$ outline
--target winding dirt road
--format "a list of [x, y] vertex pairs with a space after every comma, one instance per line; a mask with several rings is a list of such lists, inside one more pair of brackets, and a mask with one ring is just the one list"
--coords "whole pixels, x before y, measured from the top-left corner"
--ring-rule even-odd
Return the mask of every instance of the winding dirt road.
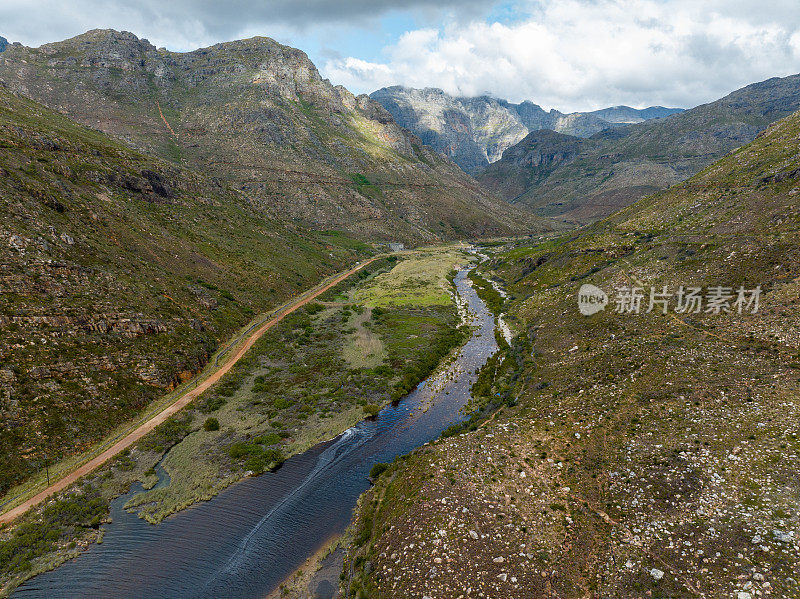
[[243, 357], [261, 336], [286, 316], [309, 302], [377, 259], [376, 257], [364, 261], [327, 282], [306, 292], [252, 332], [224, 364], [190, 390], [177, 397], [174, 402], [116, 442], [109, 448], [21, 504], [0, 515], [0, 524], [12, 521], [53, 494], [66, 488], [136, 442], [170, 417], [178, 412], [214, 384], [234, 366], [239, 359]]

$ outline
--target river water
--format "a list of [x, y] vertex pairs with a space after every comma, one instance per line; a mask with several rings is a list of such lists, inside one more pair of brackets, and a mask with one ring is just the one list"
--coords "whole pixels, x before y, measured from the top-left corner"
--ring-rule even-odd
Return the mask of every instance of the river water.
[[456, 360], [442, 372], [422, 384], [398, 404], [384, 408], [376, 419], [364, 421], [334, 439], [287, 460], [277, 472], [249, 478], [228, 488], [213, 499], [176, 514], [155, 526], [122, 509], [125, 502], [136, 490], [112, 502], [112, 524], [106, 525], [104, 541], [55, 570], [34, 577], [14, 593], [14, 598], [151, 598], [155, 599], [201, 597], [264, 598], [330, 538], [345, 531], [358, 498], [369, 486], [367, 475], [374, 462], [388, 462], [438, 437], [447, 426], [464, 418], [461, 409], [469, 399], [476, 372], [497, 349], [494, 334], [494, 318], [468, 282], [466, 268], [455, 276], [456, 289], [475, 329]]

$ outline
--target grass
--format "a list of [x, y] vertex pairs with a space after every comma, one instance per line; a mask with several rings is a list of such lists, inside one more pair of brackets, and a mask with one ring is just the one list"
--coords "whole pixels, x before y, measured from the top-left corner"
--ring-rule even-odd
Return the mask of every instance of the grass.
[[0, 257], [8, 269], [0, 299], [0, 313], [14, 326], [0, 326], [1, 381], [15, 401], [15, 410], [0, 428], [0, 491], [12, 504], [21, 484], [41, 482], [44, 462], [53, 464], [80, 454], [142, 414], [183, 381], [202, 370], [220, 343], [252, 318], [372, 250], [342, 234], [297, 233], [254, 210], [242, 196], [209, 178], [142, 155], [95, 131], [88, 130], [29, 101], [5, 93], [0, 93], [0, 169], [0, 209], [6, 217], [0, 225], [0, 237], [19, 236], [26, 248], [14, 249], [7, 243], [0, 244]]
[[[124, 492], [137, 479], [150, 489], [133, 497], [125, 507], [153, 523], [198, 501], [207, 500], [248, 473], [256, 474], [276, 467], [286, 458], [337, 435], [364, 418], [373, 416], [385, 405], [423, 377], [464, 337], [453, 305], [387, 307], [371, 309], [352, 304], [330, 307], [313, 303], [288, 316], [266, 334], [220, 382], [185, 411], [164, 423], [130, 450], [89, 476], [84, 484], [95, 491], [98, 507], [107, 510], [110, 499]], [[35, 572], [68, 558], [99, 536], [93, 527], [56, 528], [46, 517], [47, 505], [26, 515], [17, 526], [0, 533], [0, 551], [18, 551], [20, 541], [13, 538], [18, 527], [32, 522], [46, 535], [59, 535], [60, 544], [31, 543], [32, 550], [8, 569], [0, 570], [0, 579], [9, 589]], [[382, 362], [372, 367], [351, 365], [346, 359], [347, 347], [357, 339], [352, 324], [357, 319], [382, 348]], [[335, 292], [355, 297], [361, 286], [370, 285], [385, 264], [360, 279], [355, 278]], [[160, 460], [171, 481], [166, 487], [152, 488], [156, 478], [153, 468]], [[78, 550], [68, 545], [71, 541], [79, 542]]]
[[[198, 500], [206, 499], [242, 476], [246, 471], [259, 472], [277, 465], [273, 451], [287, 457], [333, 437], [367, 416], [373, 416], [389, 401], [401, 397], [428, 374], [450, 349], [464, 340], [464, 332], [456, 328], [457, 318], [453, 306], [396, 307], [371, 309], [351, 304], [328, 307], [311, 304], [287, 317], [261, 339], [238, 365], [196, 403], [198, 408], [218, 421], [219, 430], [208, 431], [199, 425], [167, 453], [163, 464], [172, 481], [170, 486], [133, 497], [128, 507], [139, 509], [142, 516], [154, 522]], [[381, 348], [380, 362], [371, 358], [369, 366], [347, 361], [359, 339], [356, 323], [373, 339], [372, 346]], [[363, 277], [332, 291], [357, 297], [362, 287], [372, 285], [382, 266]]]
[[355, 294], [356, 301], [370, 307], [409, 306], [445, 306], [450, 304], [452, 300], [449, 290], [448, 276], [455, 266], [464, 262], [463, 254], [454, 249], [450, 251], [418, 252], [396, 265], [392, 271], [375, 277], [373, 281]]
[[[800, 567], [795, 547], [780, 540], [781, 531], [800, 530], [797, 514], [800, 410], [800, 381], [794, 366], [800, 345], [797, 311], [800, 285], [797, 238], [800, 216], [796, 208], [799, 115], [682, 185], [650, 198], [578, 234], [540, 244], [515, 242], [481, 266], [481, 275], [499, 280], [511, 297], [503, 309], [522, 333], [482, 369], [473, 388], [474, 403], [499, 407], [488, 420], [475, 419], [446, 431], [440, 440], [414, 452], [361, 499], [352, 529], [361, 548], [351, 548], [355, 597], [450, 596], [453, 589], [474, 588], [493, 596], [574, 596], [657, 597], [736, 596], [757, 571], [777, 595], [796, 596], [792, 580]], [[577, 311], [577, 290], [586, 281], [608, 290], [640, 280], [648, 285], [762, 285], [767, 292], [758, 315], [621, 315], [608, 310], [586, 318]], [[432, 552], [442, 559], [435, 578], [428, 576]], [[658, 582], [650, 573], [654, 567], [666, 573]], [[445, 532], [435, 550], [428, 544]]]
[[360, 368], [373, 369], [378, 367], [384, 362], [386, 355], [385, 347], [379, 336], [365, 324], [372, 319], [372, 310], [368, 308], [359, 313], [355, 312], [348, 318], [348, 328], [352, 330], [345, 339], [343, 350], [343, 357], [350, 367], [356, 369]]

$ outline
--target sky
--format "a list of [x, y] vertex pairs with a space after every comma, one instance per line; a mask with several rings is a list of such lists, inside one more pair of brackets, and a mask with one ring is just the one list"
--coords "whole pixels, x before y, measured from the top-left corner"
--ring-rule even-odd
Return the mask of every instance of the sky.
[[263, 35], [306, 51], [324, 76], [356, 93], [368, 93], [385, 86], [437, 87], [456, 95], [490, 95], [516, 102], [527, 100], [564, 111], [590, 110], [613, 105], [690, 107], [714, 100], [749, 83], [800, 72], [800, 2], [796, 0], [439, 0], [269, 0], [0, 0], [0, 36], [32, 46], [65, 39], [96, 27], [130, 31], [172, 51], [187, 51], [228, 40]]

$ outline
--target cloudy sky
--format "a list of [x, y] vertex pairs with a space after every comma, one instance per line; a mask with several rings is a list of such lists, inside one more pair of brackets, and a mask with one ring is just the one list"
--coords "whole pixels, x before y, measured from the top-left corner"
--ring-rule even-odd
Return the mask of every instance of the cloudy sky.
[[0, 5], [0, 36], [31, 46], [58, 40], [98, 27], [128, 30], [170, 50], [185, 51], [244, 36], [265, 35], [305, 50], [325, 76], [359, 94], [392, 84], [440, 87], [453, 94], [472, 95], [487, 93], [517, 102], [528, 99], [548, 108], [583, 110], [618, 104], [637, 106], [659, 105], [688, 107], [710, 101], [751, 82], [800, 72], [800, 3], [796, 0], [526, 0], [493, 2], [489, 0], [275, 0], [267, 1], [227, 0], [1, 0]]

